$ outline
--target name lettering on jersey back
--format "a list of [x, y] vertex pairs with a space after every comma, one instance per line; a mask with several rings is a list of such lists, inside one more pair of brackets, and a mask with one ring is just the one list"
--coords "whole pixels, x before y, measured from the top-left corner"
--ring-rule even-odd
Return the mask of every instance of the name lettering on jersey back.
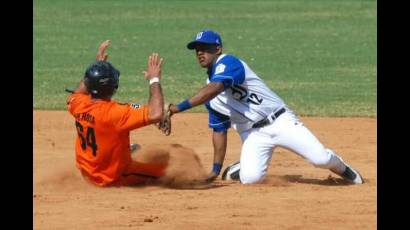
[[95, 122], [95, 117], [88, 113], [83, 113], [81, 114], [75, 114], [74, 117], [78, 120], [82, 121], [86, 121], [92, 124], [96, 123]]
[[218, 64], [216, 68], [215, 69], [215, 74], [214, 72], [215, 75], [220, 73], [224, 72], [224, 71], [226, 67], [224, 64]]

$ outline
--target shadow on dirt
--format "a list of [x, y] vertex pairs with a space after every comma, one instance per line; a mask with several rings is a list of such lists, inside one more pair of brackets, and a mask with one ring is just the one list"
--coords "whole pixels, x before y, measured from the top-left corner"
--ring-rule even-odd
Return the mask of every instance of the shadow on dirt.
[[323, 180], [324, 179], [307, 178], [303, 178], [302, 175], [286, 175], [284, 176], [280, 176], [284, 179], [290, 182], [295, 183], [314, 184], [318, 185], [333, 186], [346, 186], [353, 185], [353, 184], [341, 178], [336, 178], [330, 175], [329, 176], [328, 178]]

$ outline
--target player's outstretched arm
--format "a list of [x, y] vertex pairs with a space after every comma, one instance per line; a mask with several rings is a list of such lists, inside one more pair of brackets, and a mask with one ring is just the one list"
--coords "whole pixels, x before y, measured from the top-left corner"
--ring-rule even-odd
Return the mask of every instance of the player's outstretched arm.
[[87, 94], [89, 93], [86, 86], [85, 85], [84, 80], [81, 80], [77, 86], [76, 89], [73, 90], [72, 93], [80, 93]]
[[220, 93], [224, 91], [224, 86], [222, 82], [211, 82], [204, 87], [198, 91], [198, 93], [182, 102], [177, 105], [172, 105], [170, 106], [170, 110], [171, 114], [177, 113], [205, 103], [215, 97]]
[[227, 132], [226, 130], [224, 131], [219, 131], [221, 132], [213, 131], [213, 140], [214, 154], [213, 167], [211, 172], [208, 177], [207, 181], [212, 181], [217, 178], [217, 177], [220, 173], [224, 160], [226, 154], [227, 142]]
[[107, 61], [108, 57], [108, 56], [109, 55], [105, 54], [105, 50], [111, 43], [111, 41], [109, 40], [105, 40], [107, 41], [102, 42], [99, 47], [97, 52], [96, 59], [98, 61]]
[[[108, 55], [106, 54], [105, 53], [106, 48], [111, 44], [111, 41], [109, 40], [105, 40], [107, 41], [102, 42], [99, 47], [97, 51], [96, 58], [97, 61], [105, 61], [108, 59]], [[73, 90], [66, 89], [67, 92], [74, 93], [82, 93], [87, 94], [88, 92], [83, 80], [81, 80], [77, 86], [77, 88]]]
[[161, 79], [161, 67], [163, 60], [158, 53], [153, 53], [148, 57], [147, 71], [144, 71], [145, 78], [150, 81], [150, 96], [148, 104], [149, 112], [148, 116], [149, 116], [150, 123], [156, 123], [160, 121], [162, 117], [163, 113], [164, 102], [163, 97], [161, 86], [158, 81]]

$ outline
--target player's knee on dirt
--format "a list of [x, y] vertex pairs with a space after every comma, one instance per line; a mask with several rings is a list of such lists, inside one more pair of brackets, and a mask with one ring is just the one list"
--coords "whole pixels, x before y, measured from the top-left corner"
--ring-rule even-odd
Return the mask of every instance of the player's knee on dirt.
[[265, 178], [266, 174], [264, 171], [255, 169], [245, 169], [244, 171], [243, 167], [241, 167], [240, 174], [240, 180], [242, 184], [251, 184], [260, 182]]

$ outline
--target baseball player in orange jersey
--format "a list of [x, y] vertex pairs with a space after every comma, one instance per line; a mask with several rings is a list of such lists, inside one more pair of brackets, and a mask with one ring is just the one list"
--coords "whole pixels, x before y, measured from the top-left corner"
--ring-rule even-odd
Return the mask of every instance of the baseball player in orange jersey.
[[87, 69], [83, 80], [67, 99], [67, 108], [75, 119], [75, 125], [78, 133], [75, 146], [76, 156], [76, 164], [85, 178], [99, 186], [137, 185], [153, 178], [158, 178], [164, 175], [167, 166], [167, 162], [137, 162], [131, 158], [130, 139], [130, 131], [148, 125], [159, 122], [163, 113], [164, 100], [160, 84], [162, 59], [156, 52], [149, 56], [147, 70], [144, 77], [150, 82], [150, 97], [147, 105], [129, 104], [123, 104], [110, 100], [118, 87], [120, 73], [111, 63], [107, 62], [107, 56], [105, 50], [111, 42], [107, 40], [100, 45], [97, 54], [97, 61], [91, 64]]

